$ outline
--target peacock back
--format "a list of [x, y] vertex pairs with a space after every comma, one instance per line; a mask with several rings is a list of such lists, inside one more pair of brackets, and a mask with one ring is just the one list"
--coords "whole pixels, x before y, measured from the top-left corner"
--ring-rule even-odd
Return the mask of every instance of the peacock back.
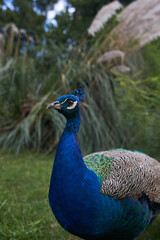
[[131, 151], [123, 149], [117, 149], [113, 150], [93, 153], [84, 157], [84, 161], [87, 167], [91, 170], [95, 172], [98, 177], [101, 184], [101, 193], [108, 195], [116, 199], [121, 199], [125, 197], [131, 197], [135, 199], [140, 199], [144, 193], [149, 200], [151, 208], [155, 203], [159, 206], [156, 212], [160, 211], [160, 166], [159, 162], [145, 154], [137, 151]]

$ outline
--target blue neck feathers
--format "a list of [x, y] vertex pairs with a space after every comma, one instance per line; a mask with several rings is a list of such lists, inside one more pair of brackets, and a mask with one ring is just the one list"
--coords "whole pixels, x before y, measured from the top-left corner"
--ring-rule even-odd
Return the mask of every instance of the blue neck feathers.
[[[92, 232], [94, 228], [94, 221], [99, 211], [99, 205], [98, 203], [99, 199], [100, 185], [96, 174], [88, 169], [85, 164], [79, 147], [76, 138], [80, 123], [80, 114], [76, 114], [72, 119], [68, 119], [66, 126], [59, 143], [57, 150], [53, 168], [52, 173], [50, 185], [49, 196], [49, 200], [52, 210], [60, 224], [67, 230], [73, 233], [81, 235], [81, 233], [84, 233], [84, 227], [88, 232]], [[88, 200], [92, 198], [92, 204], [88, 205]], [[89, 215], [89, 218], [85, 217]]]
[[78, 132], [81, 120], [81, 116], [79, 111], [77, 111], [73, 113], [71, 117], [67, 117], [67, 121], [65, 130], [68, 129], [70, 129], [70, 132], [71, 130], [74, 134], [76, 136]]

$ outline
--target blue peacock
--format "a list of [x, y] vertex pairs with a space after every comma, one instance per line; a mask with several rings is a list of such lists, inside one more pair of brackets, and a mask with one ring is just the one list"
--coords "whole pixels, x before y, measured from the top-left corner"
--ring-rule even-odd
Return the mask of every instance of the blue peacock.
[[104, 239], [109, 240], [132, 240], [137, 237], [152, 220], [157, 216], [160, 211], [160, 163], [154, 159], [141, 152], [118, 149], [108, 151], [93, 153], [83, 158], [81, 151], [76, 138], [79, 128], [81, 120], [80, 107], [80, 102], [84, 100], [84, 94], [80, 88], [79, 90], [75, 90], [75, 94], [71, 95], [64, 95], [60, 97], [54, 102], [48, 105], [46, 109], [51, 108], [56, 109], [65, 116], [67, 120], [65, 128], [58, 145], [52, 172], [49, 191], [49, 202], [52, 210], [56, 218], [63, 228], [69, 232], [83, 239], [98, 240]]

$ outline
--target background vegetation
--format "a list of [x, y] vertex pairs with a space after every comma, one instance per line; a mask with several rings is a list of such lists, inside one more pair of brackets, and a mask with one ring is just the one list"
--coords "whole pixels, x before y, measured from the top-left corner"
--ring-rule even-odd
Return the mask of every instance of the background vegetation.
[[[129, 41], [124, 36], [118, 37], [116, 30], [119, 26], [119, 21], [114, 15], [94, 37], [88, 36], [87, 30], [98, 10], [107, 2], [98, 0], [92, 1], [68, 0], [65, 11], [56, 16], [56, 26], [47, 22], [47, 13], [57, 1], [50, 0], [38, 1], [27, 0], [23, 1], [15, 0], [11, 1], [13, 8], [7, 7], [7, 1], [0, 0], [0, 7], [0, 103], [0, 138], [1, 156], [0, 163], [2, 167], [1, 181], [0, 216], [0, 239], [75, 239], [63, 231], [55, 221], [48, 207], [47, 194], [53, 157], [42, 155], [42, 153], [54, 152], [65, 124], [65, 119], [55, 111], [46, 111], [46, 105], [62, 94], [74, 92], [74, 89], [86, 85], [86, 101], [81, 105], [82, 115], [82, 122], [79, 134], [79, 142], [84, 155], [90, 152], [113, 148], [124, 148], [140, 150], [159, 159], [160, 147], [160, 56], [159, 52], [160, 44], [159, 38], [141, 47], [138, 40]], [[160, 235], [159, 228], [160, 221], [158, 218], [149, 229], [139, 239], [158, 240]], [[106, 61], [97, 60], [111, 50], [117, 50], [122, 51], [120, 57]], [[129, 71], [125, 72], [115, 70], [117, 65], [128, 67]], [[125, 6], [133, 1], [121, 1]], [[69, 7], [74, 7], [74, 13], [70, 14]], [[15, 153], [20, 155], [15, 158]]]

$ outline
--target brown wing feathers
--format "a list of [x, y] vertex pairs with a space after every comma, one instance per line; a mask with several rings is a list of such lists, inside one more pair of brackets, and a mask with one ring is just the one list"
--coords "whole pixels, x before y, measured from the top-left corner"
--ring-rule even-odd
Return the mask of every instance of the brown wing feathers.
[[124, 150], [118, 149], [120, 150], [116, 150], [103, 152], [94, 153], [89, 156], [94, 156], [95, 154], [107, 156], [105, 157], [109, 158], [113, 158], [111, 169], [109, 174], [106, 175], [104, 181], [102, 181], [101, 192], [108, 195], [113, 197], [119, 199], [126, 197], [132, 197], [136, 199], [141, 198], [143, 193], [147, 196], [149, 200], [152, 204], [155, 202], [160, 205], [160, 164], [159, 162], [143, 153]]

